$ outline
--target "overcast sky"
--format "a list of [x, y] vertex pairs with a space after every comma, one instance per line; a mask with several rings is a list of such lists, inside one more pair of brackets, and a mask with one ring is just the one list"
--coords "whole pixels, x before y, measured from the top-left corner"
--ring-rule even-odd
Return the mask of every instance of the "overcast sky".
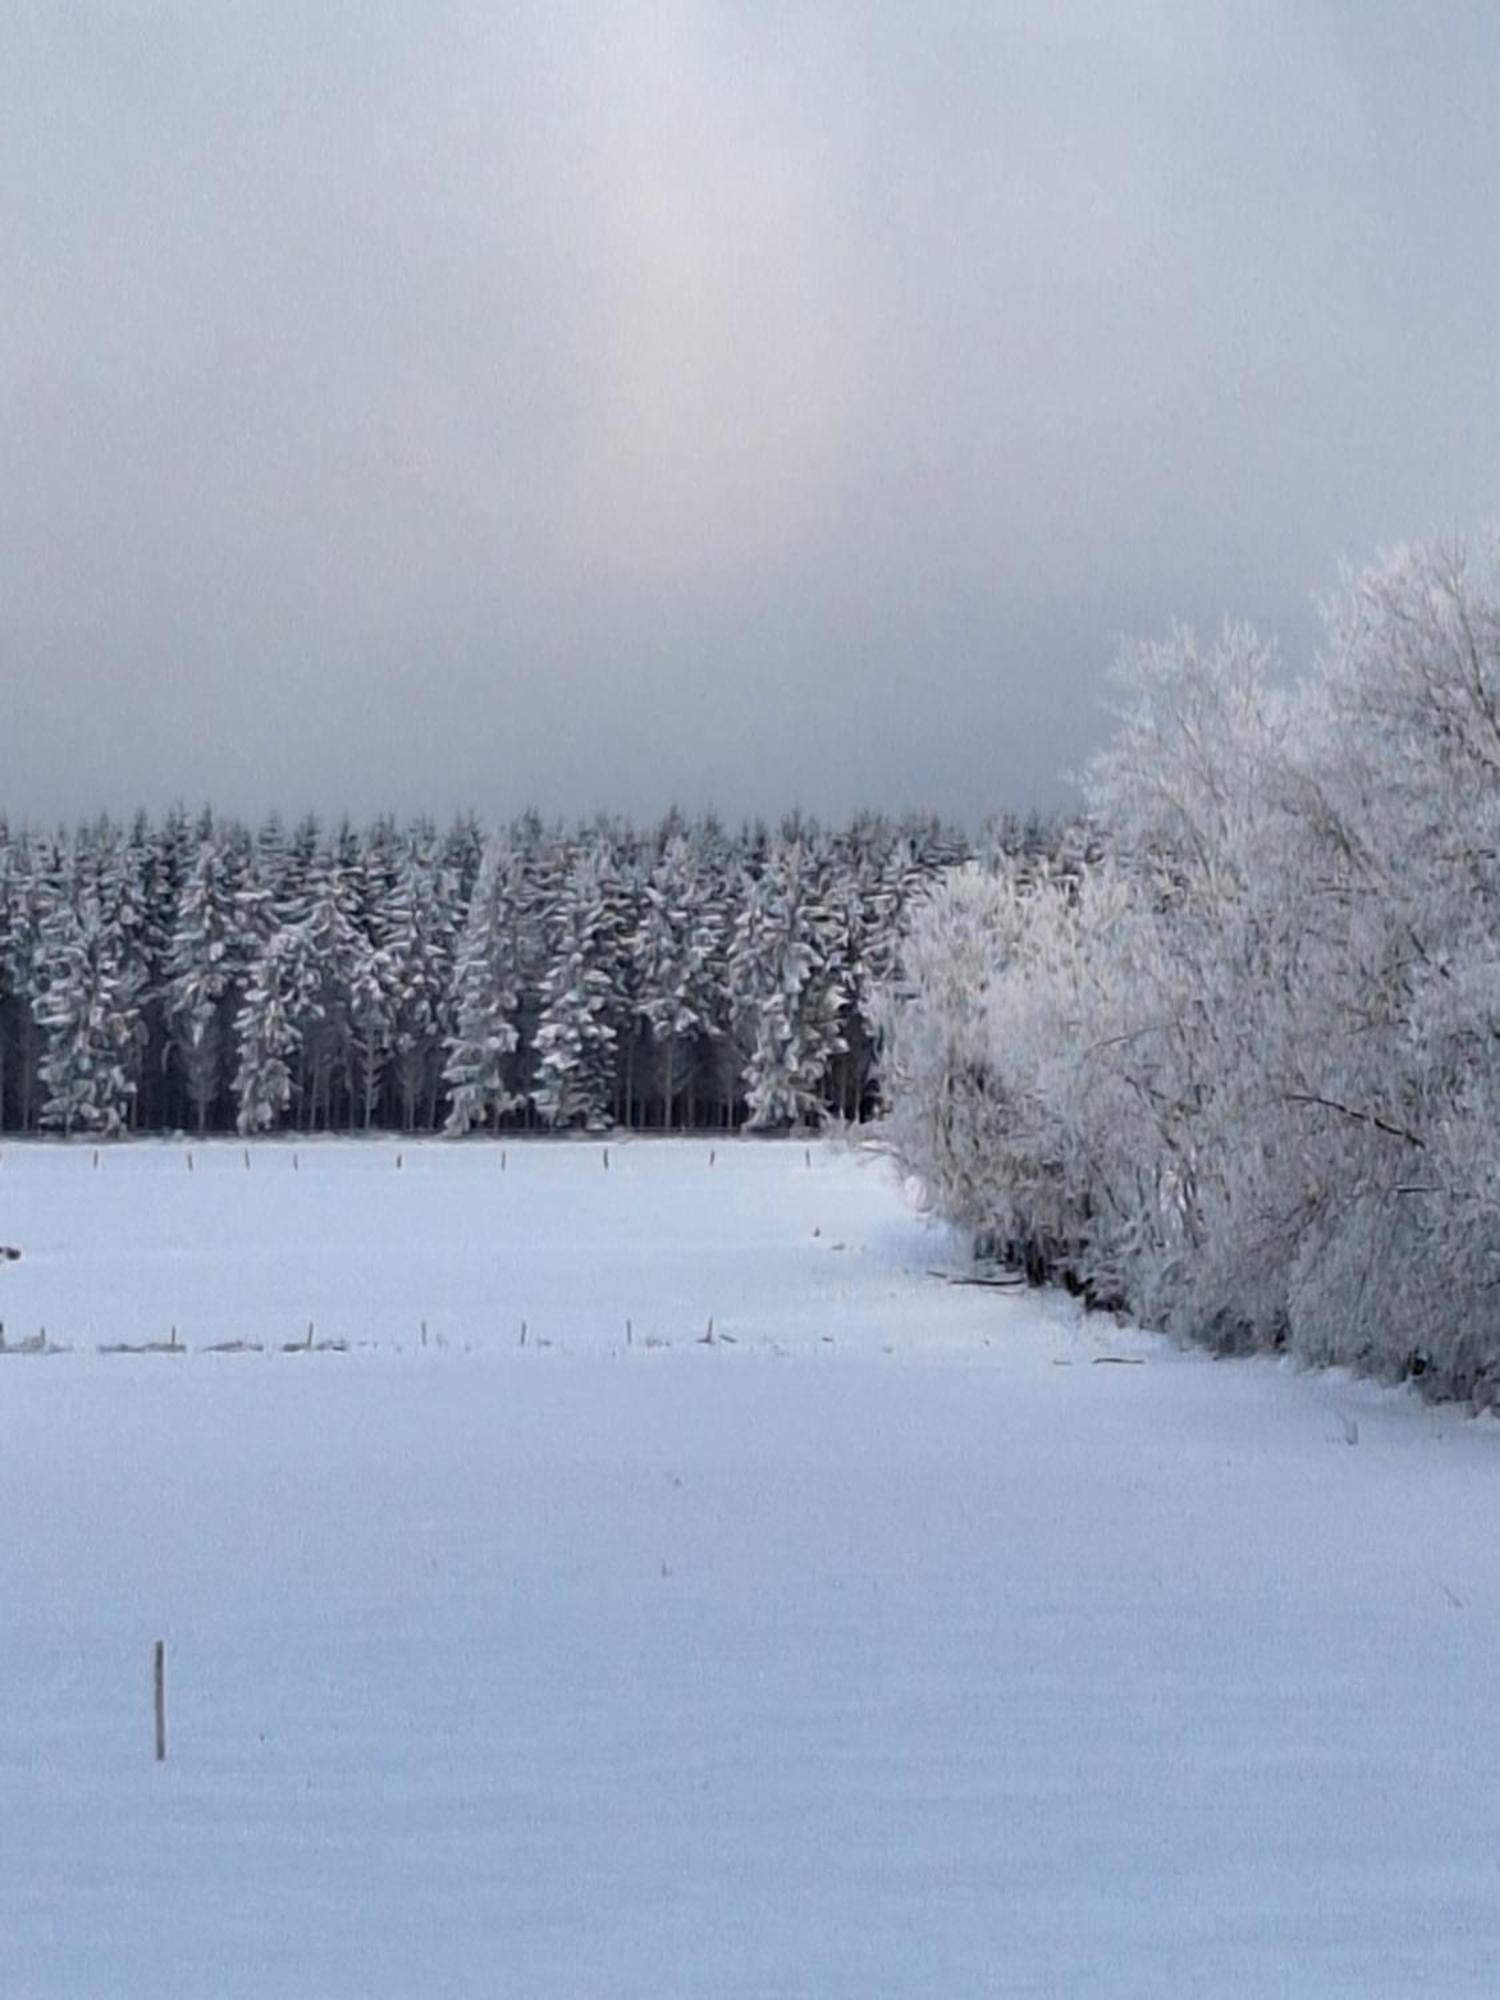
[[659, 0], [5, 0], [0, 29], [0, 811], [32, 820], [208, 799], [228, 810], [635, 812], [714, 805], [727, 814], [927, 805], [961, 817], [1049, 803], [1104, 733], [1104, 675], [1121, 635], [1245, 614], [1278, 631], [1294, 660], [1313, 647], [1312, 593], [1390, 541], [1493, 518], [1500, 465], [1500, 9], [1489, 0], [986, 0]]

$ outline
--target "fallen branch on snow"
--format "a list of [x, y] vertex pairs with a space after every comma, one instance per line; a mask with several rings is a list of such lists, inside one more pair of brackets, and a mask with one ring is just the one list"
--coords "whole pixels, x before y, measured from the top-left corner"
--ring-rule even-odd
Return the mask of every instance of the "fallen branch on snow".
[[954, 1274], [935, 1269], [929, 1269], [927, 1275], [937, 1278], [950, 1285], [1007, 1290], [1026, 1289], [1027, 1281], [1023, 1273], [994, 1276], [972, 1274]]

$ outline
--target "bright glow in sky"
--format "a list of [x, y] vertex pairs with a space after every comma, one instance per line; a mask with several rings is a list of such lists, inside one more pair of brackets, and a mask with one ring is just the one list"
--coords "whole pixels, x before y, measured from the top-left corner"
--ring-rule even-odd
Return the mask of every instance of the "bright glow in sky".
[[1120, 636], [1235, 613], [1278, 629], [1294, 661], [1315, 642], [1311, 600], [1344, 558], [1496, 512], [1500, 14], [1484, 0], [1419, 10], [1388, 0], [938, 0], [599, 0], [263, 0], [206, 9], [190, 0], [9, 0], [0, 37], [0, 810], [33, 820], [209, 799], [226, 810], [658, 812], [671, 802], [740, 813], [926, 805], [961, 816], [1048, 803], [1104, 734], [1103, 678]]

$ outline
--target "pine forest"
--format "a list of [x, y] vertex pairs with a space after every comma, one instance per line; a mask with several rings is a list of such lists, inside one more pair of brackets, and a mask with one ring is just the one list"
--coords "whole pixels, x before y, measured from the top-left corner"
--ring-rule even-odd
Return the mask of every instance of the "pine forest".
[[180, 812], [50, 834], [0, 828], [0, 1130], [74, 1135], [135, 1132], [492, 1131], [519, 1128], [785, 1128], [866, 1117], [876, 1103], [874, 992], [892, 970], [903, 914], [917, 889], [970, 852], [966, 839], [930, 819], [861, 818], [837, 833], [800, 819], [738, 831], [673, 815], [645, 833], [614, 820], [566, 830], [529, 815], [488, 836], [469, 818], [441, 833], [429, 824], [260, 826]]

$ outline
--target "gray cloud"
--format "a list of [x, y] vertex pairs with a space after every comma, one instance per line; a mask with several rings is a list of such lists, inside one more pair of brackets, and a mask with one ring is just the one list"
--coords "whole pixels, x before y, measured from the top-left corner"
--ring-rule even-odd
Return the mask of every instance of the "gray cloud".
[[1346, 554], [1494, 512], [1500, 417], [1492, 376], [1500, 288], [1489, 239], [1500, 204], [1500, 27], [1491, 7], [1025, 0], [1001, 7], [646, 0], [603, 6], [376, 0], [203, 9], [184, 0], [15, 0], [0, 25], [0, 806], [30, 818], [210, 797], [229, 808], [656, 810], [673, 800], [739, 812], [928, 803], [966, 815], [1048, 801], [1101, 734], [1100, 685], [1119, 633], [1235, 611], [1279, 627], [1295, 655], [1313, 642], [1309, 598]]

